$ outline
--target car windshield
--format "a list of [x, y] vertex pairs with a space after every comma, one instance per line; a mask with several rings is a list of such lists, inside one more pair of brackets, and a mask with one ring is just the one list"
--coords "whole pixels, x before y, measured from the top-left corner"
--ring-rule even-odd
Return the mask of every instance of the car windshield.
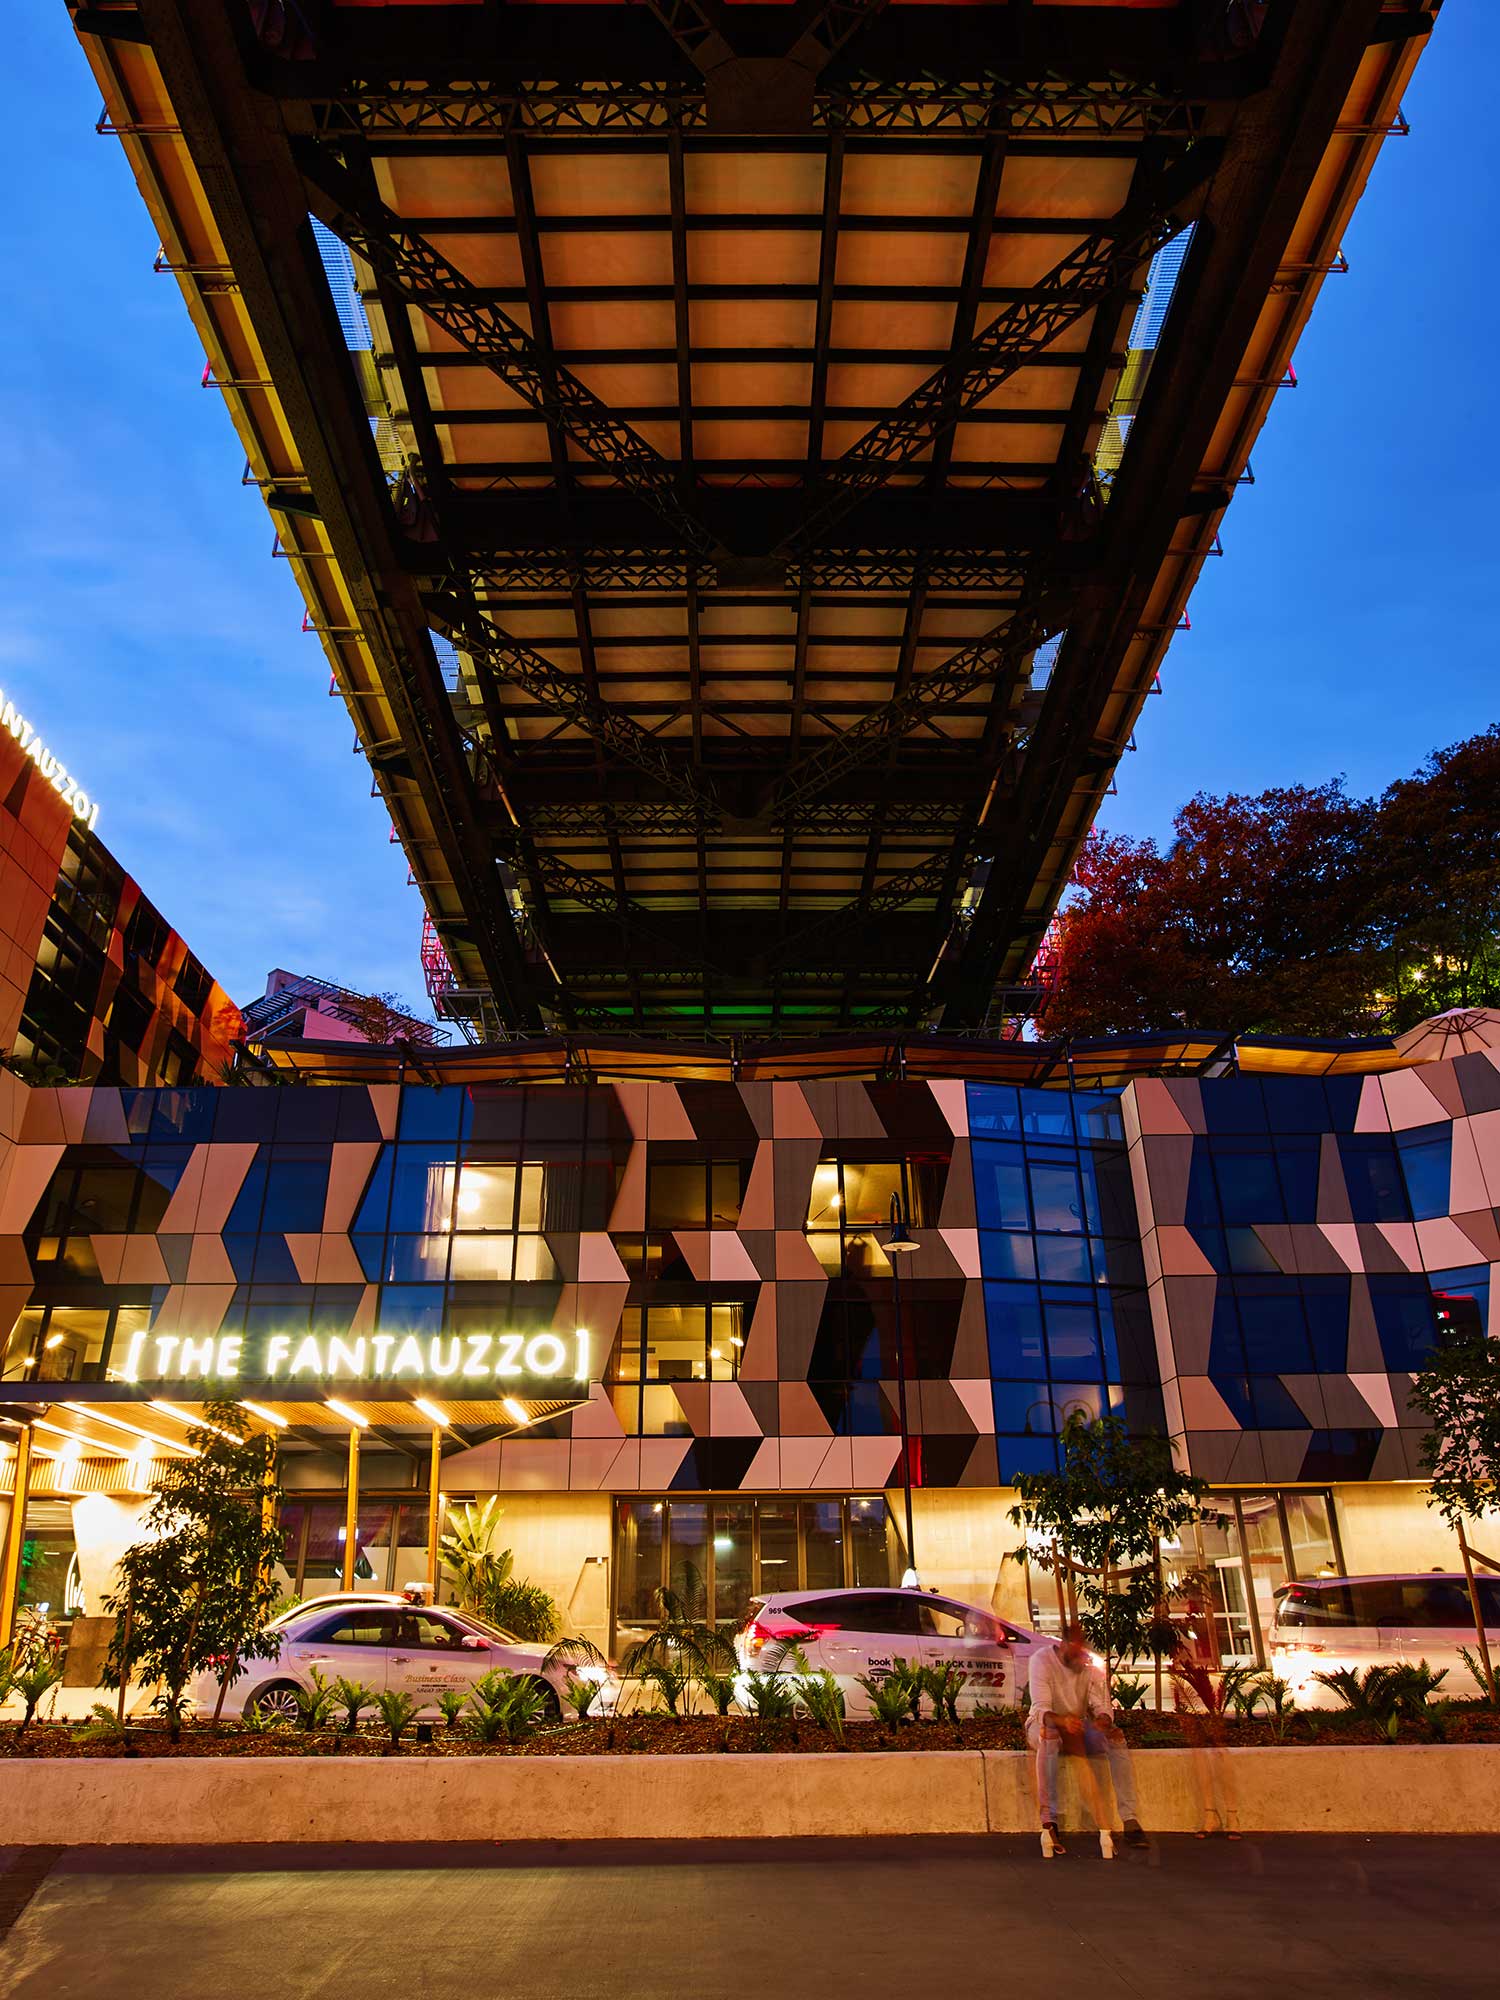
[[460, 1613], [444, 1607], [448, 1614], [466, 1626], [494, 1640], [510, 1645], [525, 1644], [514, 1634], [468, 1611]]

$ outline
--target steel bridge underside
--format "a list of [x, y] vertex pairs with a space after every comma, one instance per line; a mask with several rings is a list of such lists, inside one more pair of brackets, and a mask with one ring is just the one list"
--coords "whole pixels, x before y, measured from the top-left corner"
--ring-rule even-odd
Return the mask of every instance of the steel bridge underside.
[[[71, 9], [105, 98], [267, 505], [451, 970], [452, 1007], [491, 1027], [784, 1034], [883, 1026], [971, 1028], [1018, 1008], [1033, 955], [1146, 700], [1323, 280], [1437, 7], [1275, 0], [1263, 11], [1222, 5], [731, 5], [281, 5], [146, 0]], [[1158, 251], [1189, 233], [1165, 318], [1143, 338], [1137, 311]], [[335, 239], [353, 282], [329, 281]]]

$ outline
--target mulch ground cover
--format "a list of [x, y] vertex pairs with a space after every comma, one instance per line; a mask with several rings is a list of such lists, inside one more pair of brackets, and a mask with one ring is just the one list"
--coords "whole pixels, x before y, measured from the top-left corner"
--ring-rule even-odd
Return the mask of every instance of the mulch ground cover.
[[[331, 1729], [252, 1731], [236, 1723], [184, 1725], [180, 1742], [173, 1744], [163, 1722], [129, 1723], [125, 1742], [80, 1740], [80, 1723], [35, 1721], [23, 1734], [17, 1722], [0, 1723], [0, 1758], [245, 1757], [512, 1756], [778, 1754], [828, 1753], [840, 1747], [828, 1733], [807, 1722], [759, 1723], [751, 1717], [631, 1715], [543, 1727], [518, 1744], [482, 1743], [464, 1729], [433, 1723], [429, 1742], [408, 1734], [394, 1753], [385, 1734], [368, 1724], [352, 1735]], [[1379, 1727], [1337, 1712], [1292, 1715], [1279, 1734], [1269, 1722], [1228, 1720], [1206, 1738], [1203, 1718], [1135, 1711], [1123, 1717], [1124, 1732], [1134, 1750], [1192, 1747], [1210, 1739], [1227, 1747], [1385, 1744], [1391, 1741]], [[931, 1751], [1025, 1749], [1024, 1727], [1019, 1711], [947, 1723], [926, 1720], [890, 1730], [875, 1722], [848, 1722], [843, 1745], [849, 1754], [918, 1754]], [[1396, 1744], [1500, 1743], [1500, 1715], [1477, 1703], [1450, 1706], [1431, 1722], [1401, 1724]]]

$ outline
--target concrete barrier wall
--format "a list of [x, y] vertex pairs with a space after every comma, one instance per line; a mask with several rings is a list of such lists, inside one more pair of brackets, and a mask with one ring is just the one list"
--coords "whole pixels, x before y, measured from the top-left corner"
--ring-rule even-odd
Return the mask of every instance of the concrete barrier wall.
[[[1037, 1826], [1029, 1758], [1017, 1752], [931, 1752], [882, 1756], [838, 1754], [396, 1759], [338, 1758], [6, 1760], [0, 1763], [0, 1845], [676, 1838], [1018, 1833]], [[1246, 1832], [1500, 1833], [1500, 1746], [1261, 1749], [1224, 1752], [1213, 1774], [1187, 1751], [1147, 1751], [1136, 1758], [1143, 1822], [1156, 1832], [1192, 1831], [1202, 1823], [1203, 1785], [1215, 1782]]]

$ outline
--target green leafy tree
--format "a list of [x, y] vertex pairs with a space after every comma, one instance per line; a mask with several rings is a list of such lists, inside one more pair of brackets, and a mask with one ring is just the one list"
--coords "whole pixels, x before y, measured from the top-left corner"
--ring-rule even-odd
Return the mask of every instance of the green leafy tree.
[[1482, 1335], [1439, 1346], [1413, 1383], [1411, 1398], [1430, 1420], [1422, 1447], [1422, 1463], [1429, 1476], [1428, 1504], [1436, 1508], [1456, 1534], [1466, 1577], [1486, 1691], [1492, 1706], [1500, 1699], [1488, 1638], [1485, 1614], [1478, 1589], [1467, 1525], [1500, 1509], [1500, 1342]]
[[1104, 1655], [1107, 1675], [1113, 1661], [1162, 1654], [1160, 1546], [1205, 1517], [1206, 1483], [1177, 1469], [1169, 1439], [1153, 1433], [1133, 1433], [1123, 1418], [1110, 1414], [1092, 1418], [1075, 1409], [1060, 1430], [1061, 1470], [1016, 1475], [1019, 1504], [1010, 1510], [1010, 1519], [1025, 1531], [1026, 1539], [1013, 1554], [1047, 1572], [1062, 1570], [1069, 1580], [1088, 1641]]
[[179, 1737], [189, 1683], [200, 1673], [211, 1672], [217, 1681], [216, 1722], [228, 1689], [252, 1658], [275, 1657], [280, 1637], [265, 1628], [278, 1594], [272, 1571], [282, 1555], [275, 1439], [253, 1431], [246, 1414], [232, 1401], [207, 1404], [202, 1422], [187, 1432], [193, 1454], [170, 1462], [159, 1474], [146, 1518], [148, 1537], [127, 1549], [118, 1564], [116, 1588], [104, 1601], [117, 1623], [103, 1674], [104, 1684], [122, 1693], [133, 1677], [159, 1688], [156, 1704], [166, 1716], [174, 1742]]
[[1448, 1008], [1500, 1006], [1500, 727], [1496, 727], [1433, 754], [1411, 777], [1392, 783], [1379, 802], [1377, 863], [1381, 879], [1381, 902], [1388, 930], [1382, 996], [1384, 1020], [1397, 1032]]

